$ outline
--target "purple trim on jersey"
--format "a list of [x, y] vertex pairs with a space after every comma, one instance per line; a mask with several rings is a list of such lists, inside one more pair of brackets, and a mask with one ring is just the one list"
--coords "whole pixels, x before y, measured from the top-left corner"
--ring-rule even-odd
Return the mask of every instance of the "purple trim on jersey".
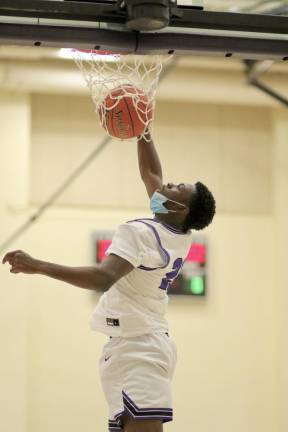
[[[141, 265], [137, 267], [140, 269], [146, 271], [153, 271], [159, 269], [159, 267], [154, 268], [144, 267], [146, 266]], [[160, 268], [164, 268], [167, 266], [165, 265], [164, 267], [160, 267]]]
[[172, 421], [173, 417], [173, 409], [167, 408], [139, 408], [124, 391], [122, 391], [124, 406], [127, 411], [134, 417], [132, 418], [141, 419], [149, 419], [160, 420], [164, 423], [167, 422]]
[[[135, 219], [137, 220], [130, 221], [127, 223], [134, 222], [139, 222], [144, 224], [153, 230], [155, 236], [157, 241], [160, 248], [164, 254], [166, 259], [166, 263], [162, 266], [154, 268], [147, 267], [140, 265], [138, 268], [142, 270], [148, 271], [152, 271], [158, 269], [162, 269], [168, 266], [168, 265], [170, 261], [170, 256], [168, 252], [166, 251], [162, 245], [160, 238], [160, 237], [157, 231], [154, 227], [143, 220], [141, 219]], [[150, 220], [152, 219], [148, 219], [146, 220]]]
[[187, 234], [182, 231], [177, 229], [163, 222], [159, 222], [155, 220], [155, 222], [159, 223], [169, 230], [170, 231], [176, 234], [185, 235]]
[[186, 235], [188, 234], [184, 232], [165, 223], [160, 221], [155, 218], [145, 218], [141, 219], [138, 219], [130, 221], [128, 222], [131, 222], [141, 220], [146, 221], [144, 220], [151, 221], [152, 221], [159, 224], [164, 226], [167, 229], [172, 232], [176, 234], [182, 235]]

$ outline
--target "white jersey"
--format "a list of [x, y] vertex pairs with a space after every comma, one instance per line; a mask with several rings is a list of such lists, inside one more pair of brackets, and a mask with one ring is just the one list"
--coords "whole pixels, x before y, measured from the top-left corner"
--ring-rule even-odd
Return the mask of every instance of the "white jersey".
[[184, 233], [154, 219], [138, 219], [123, 224], [119, 226], [105, 255], [114, 254], [130, 262], [135, 267], [132, 271], [120, 279], [106, 292], [102, 295], [91, 317], [90, 324], [92, 329], [111, 336], [132, 337], [149, 333], [162, 332], [168, 332], [168, 323], [165, 317], [168, 304], [167, 290], [174, 279], [178, 274], [189, 251], [191, 243], [191, 232]]

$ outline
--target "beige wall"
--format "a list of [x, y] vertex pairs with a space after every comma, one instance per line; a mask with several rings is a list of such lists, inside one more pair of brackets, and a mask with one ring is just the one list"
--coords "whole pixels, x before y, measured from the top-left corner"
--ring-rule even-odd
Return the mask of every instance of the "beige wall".
[[[25, 289], [18, 289], [16, 284], [11, 279], [6, 269], [1, 268], [0, 273], [0, 331], [1, 349], [0, 372], [0, 429], [10, 431], [21, 432], [25, 430], [28, 411], [27, 365], [29, 361], [27, 354], [27, 314], [29, 314], [29, 306], [27, 302], [27, 293]], [[0, 241], [1, 245], [7, 238], [8, 234], [24, 221], [23, 215], [19, 214], [15, 215], [11, 211], [11, 206], [26, 206], [28, 202], [29, 168], [29, 154], [31, 126], [30, 121], [30, 98], [26, 95], [6, 93], [0, 93], [1, 140], [0, 153], [0, 181], [1, 185], [0, 192]]]
[[276, 266], [276, 275], [277, 289], [275, 293], [275, 297], [277, 301], [278, 320], [277, 347], [277, 363], [278, 379], [280, 383], [279, 399], [280, 409], [280, 413], [279, 422], [281, 431], [287, 429], [288, 423], [287, 403], [288, 397], [288, 354], [287, 331], [288, 320], [287, 317], [288, 297], [287, 292], [288, 283], [287, 264], [287, 255], [288, 233], [287, 225], [288, 207], [287, 193], [288, 189], [288, 148], [287, 144], [288, 128], [288, 115], [287, 110], [279, 110], [274, 112], [274, 123], [275, 121], [274, 136], [275, 148], [273, 161], [274, 165], [274, 203], [275, 225], [275, 234], [276, 254], [275, 258]]
[[[165, 425], [165, 431], [182, 431], [192, 428], [204, 432], [215, 430], [223, 432], [285, 432], [288, 425], [285, 417], [286, 391], [282, 382], [287, 376], [286, 322], [285, 237], [280, 236], [288, 216], [284, 204], [287, 193], [286, 167], [282, 164], [286, 154], [286, 112], [269, 109], [165, 101], [158, 104], [154, 136], [161, 155], [166, 181], [192, 181], [202, 179], [210, 185], [217, 198], [218, 213], [214, 224], [206, 232], [209, 245], [209, 282], [207, 298], [171, 298], [168, 316], [172, 334], [178, 346], [179, 359], [174, 381], [175, 422]], [[1, 312], [0, 317], [1, 358], [0, 423], [1, 430], [17, 432], [100, 431], [106, 431], [107, 409], [101, 390], [96, 363], [106, 337], [90, 332], [88, 325], [89, 316], [100, 295], [38, 276], [10, 275], [7, 268], [0, 267]], [[71, 170], [97, 145], [104, 133], [95, 125], [92, 105], [84, 97], [36, 94], [30, 97], [24, 95], [1, 93], [0, 110], [5, 127], [1, 129], [0, 164], [1, 191], [0, 195], [1, 241], [29, 216], [38, 204], [42, 203]], [[135, 144], [112, 142], [79, 179], [39, 221], [10, 247], [23, 249], [40, 258], [69, 265], [91, 265], [91, 235], [97, 229], [113, 229], [122, 221], [140, 215], [149, 215], [143, 187], [138, 177]], [[14, 127], [7, 126], [10, 118], [14, 119]]]

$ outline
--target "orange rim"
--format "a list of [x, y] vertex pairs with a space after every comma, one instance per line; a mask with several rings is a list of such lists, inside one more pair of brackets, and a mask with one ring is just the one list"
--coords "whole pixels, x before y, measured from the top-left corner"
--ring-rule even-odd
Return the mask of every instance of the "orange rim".
[[73, 49], [73, 51], [74, 51], [86, 54], [94, 54], [103, 56], [107, 55], [111, 55], [116, 56], [124, 55], [124, 53], [117, 53], [112, 51], [106, 50], [98, 50], [80, 49]]

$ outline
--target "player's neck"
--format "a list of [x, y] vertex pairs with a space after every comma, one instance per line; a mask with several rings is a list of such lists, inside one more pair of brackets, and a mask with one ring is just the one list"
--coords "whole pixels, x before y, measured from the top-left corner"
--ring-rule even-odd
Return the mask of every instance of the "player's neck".
[[157, 214], [156, 216], [155, 214], [155, 219], [171, 227], [180, 231], [183, 231], [183, 222], [181, 221], [177, 221], [174, 219], [172, 219], [170, 214]]

